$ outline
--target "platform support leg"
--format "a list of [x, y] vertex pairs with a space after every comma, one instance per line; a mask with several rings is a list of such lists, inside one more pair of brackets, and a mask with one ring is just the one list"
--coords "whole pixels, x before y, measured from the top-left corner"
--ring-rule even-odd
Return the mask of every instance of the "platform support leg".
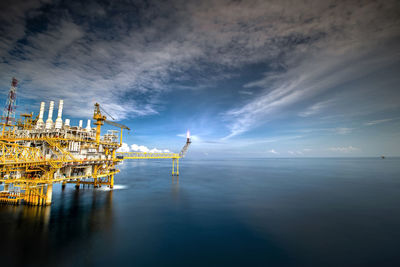
[[110, 186], [110, 188], [113, 188], [114, 186], [114, 175], [113, 174], [109, 176]]
[[[172, 165], [172, 175], [175, 176], [173, 175], [179, 176], [179, 158], [173, 158]], [[175, 169], [176, 167], [176, 171]]]
[[38, 205], [44, 205], [45, 200], [44, 197], [44, 188], [43, 184], [40, 188], [39, 197]]
[[52, 194], [53, 184], [49, 184], [47, 185], [46, 198], [46, 203], [44, 204], [48, 205], [51, 205], [52, 199]]
[[176, 159], [176, 174], [175, 172], [176, 176], [179, 176], [179, 159]]

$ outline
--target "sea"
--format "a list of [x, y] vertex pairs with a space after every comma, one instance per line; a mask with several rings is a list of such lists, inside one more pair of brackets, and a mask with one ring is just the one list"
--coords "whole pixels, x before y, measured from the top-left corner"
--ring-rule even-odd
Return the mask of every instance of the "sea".
[[171, 176], [172, 163], [168, 160], [141, 161], [127, 160], [120, 166], [121, 172], [115, 177], [115, 189], [82, 187], [78, 190], [70, 184], [63, 191], [60, 185], [55, 185], [53, 191], [53, 202], [51, 206], [43, 207], [0, 205], [0, 266], [249, 266], [400, 266], [400, 158], [322, 158], [214, 159], [193, 159], [189, 157], [180, 161], [180, 178]]

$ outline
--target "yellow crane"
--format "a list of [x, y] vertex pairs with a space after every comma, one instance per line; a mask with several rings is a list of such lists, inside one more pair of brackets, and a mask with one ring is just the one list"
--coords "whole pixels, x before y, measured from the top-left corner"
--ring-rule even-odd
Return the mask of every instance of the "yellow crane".
[[[127, 129], [129, 132], [130, 128], [124, 125], [111, 121], [107, 120], [107, 117], [101, 114], [100, 107], [101, 106], [97, 103], [96, 102], [94, 106], [95, 106], [93, 119], [97, 121], [94, 123], [97, 127], [96, 128], [96, 142], [99, 143], [100, 141], [101, 130], [101, 126], [105, 124], [104, 123], [115, 126], [119, 128], [120, 128], [120, 145], [122, 145], [122, 139], [123, 129]], [[111, 115], [109, 116], [113, 119], [111, 116]], [[104, 108], [103, 111], [105, 112]]]

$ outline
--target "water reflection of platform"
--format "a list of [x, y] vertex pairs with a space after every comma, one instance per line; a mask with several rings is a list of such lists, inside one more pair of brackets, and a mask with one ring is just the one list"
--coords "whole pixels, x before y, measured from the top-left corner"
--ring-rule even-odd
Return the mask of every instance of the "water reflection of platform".
[[0, 229], [0, 234], [2, 241], [0, 246], [1, 252], [7, 255], [6, 265], [21, 266], [47, 264], [60, 260], [59, 257], [76, 249], [84, 249], [95, 235], [100, 235], [112, 243], [111, 232], [113, 221], [112, 203], [113, 191], [87, 190], [75, 190], [72, 186], [56, 196], [54, 203], [50, 206], [24, 206], [0, 205], [0, 222], [2, 226]]

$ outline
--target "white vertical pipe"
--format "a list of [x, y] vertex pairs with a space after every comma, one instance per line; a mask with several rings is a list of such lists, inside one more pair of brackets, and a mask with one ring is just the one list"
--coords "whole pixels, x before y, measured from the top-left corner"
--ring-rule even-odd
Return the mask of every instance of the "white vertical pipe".
[[58, 114], [57, 118], [55, 122], [55, 128], [57, 129], [61, 129], [62, 127], [62, 118], [63, 104], [63, 100], [60, 100], [59, 103]]
[[45, 102], [41, 102], [40, 110], [39, 114], [39, 118], [36, 124], [36, 128], [40, 128], [43, 127], [44, 123], [43, 119], [45, 106]]
[[48, 118], [46, 122], [46, 129], [48, 129], [52, 128], [53, 124], [52, 118], [54, 106], [54, 101], [50, 101], [50, 105], [49, 110]]
[[83, 126], [83, 120], [79, 120], [79, 128], [82, 128]]
[[86, 131], [91, 131], [91, 121], [92, 120], [88, 119], [86, 129]]

